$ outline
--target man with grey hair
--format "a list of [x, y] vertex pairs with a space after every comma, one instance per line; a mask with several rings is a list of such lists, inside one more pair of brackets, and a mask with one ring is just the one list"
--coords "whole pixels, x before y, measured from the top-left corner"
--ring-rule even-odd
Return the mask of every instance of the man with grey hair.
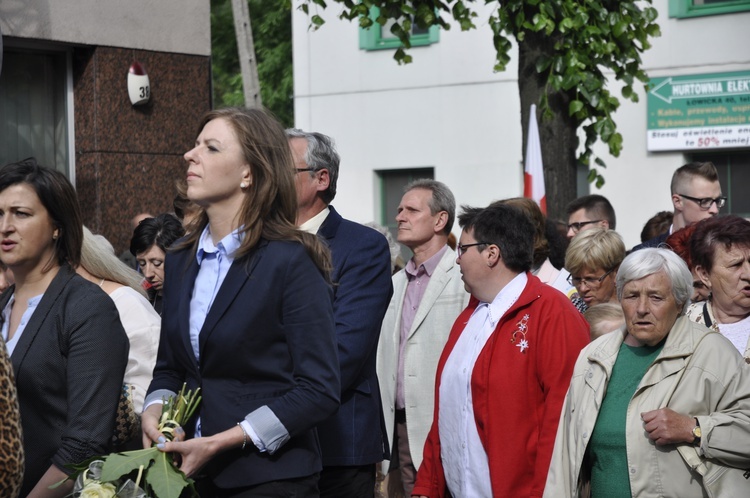
[[392, 449], [393, 462], [385, 462], [383, 472], [398, 468], [405, 495], [410, 497], [418, 468], [422, 461], [422, 452], [433, 418], [435, 379], [438, 361], [454, 321], [468, 303], [469, 296], [464, 289], [456, 259], [456, 254], [447, 244], [455, 216], [455, 201], [452, 192], [441, 182], [423, 178], [407, 185], [399, 206], [396, 218], [398, 225], [398, 241], [408, 247], [414, 254], [405, 267], [393, 276], [394, 293], [385, 316], [378, 347], [377, 366], [389, 443]]
[[375, 362], [381, 323], [392, 293], [390, 249], [386, 238], [376, 230], [342, 218], [330, 204], [335, 196], [340, 160], [331, 138], [322, 134], [290, 129], [286, 131], [294, 160], [298, 204], [297, 223], [301, 229], [317, 235], [326, 242], [331, 251], [333, 267], [334, 297], [333, 304], [341, 380], [341, 406], [335, 415], [318, 427], [323, 463], [319, 484], [321, 497], [373, 497], [375, 489], [375, 465], [388, 455]]

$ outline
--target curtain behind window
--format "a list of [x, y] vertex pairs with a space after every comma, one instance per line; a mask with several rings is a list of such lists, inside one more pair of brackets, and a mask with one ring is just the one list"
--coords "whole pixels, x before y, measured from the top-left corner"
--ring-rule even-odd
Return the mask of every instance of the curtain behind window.
[[65, 85], [66, 67], [64, 54], [57, 54], [11, 51], [6, 49], [3, 59], [3, 69], [0, 75], [0, 165], [34, 156], [41, 165], [53, 167], [66, 174], [68, 167], [67, 121], [65, 107]]

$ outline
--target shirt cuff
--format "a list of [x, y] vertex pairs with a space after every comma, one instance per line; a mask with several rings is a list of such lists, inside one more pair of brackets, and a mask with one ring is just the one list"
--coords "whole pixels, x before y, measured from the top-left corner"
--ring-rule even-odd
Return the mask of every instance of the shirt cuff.
[[255, 431], [247, 420], [243, 420], [240, 424], [242, 428], [251, 440], [261, 453], [267, 452], [267, 449], [264, 443], [260, 439]]
[[264, 405], [247, 415], [241, 423], [256, 446], [262, 452], [266, 452], [273, 454], [290, 439], [290, 435], [284, 426], [269, 407]]
[[176, 397], [176, 393], [172, 391], [165, 389], [161, 389], [155, 391], [151, 393], [145, 398], [142, 412], [145, 412], [147, 408], [155, 404], [163, 404], [165, 399], [171, 396]]

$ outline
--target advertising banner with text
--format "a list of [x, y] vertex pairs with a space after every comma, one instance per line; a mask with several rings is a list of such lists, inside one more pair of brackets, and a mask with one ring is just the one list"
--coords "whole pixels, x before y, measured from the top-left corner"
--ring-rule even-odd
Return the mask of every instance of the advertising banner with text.
[[750, 147], [750, 71], [743, 72], [674, 76], [651, 79], [647, 100], [648, 109], [647, 144], [648, 151], [664, 151]]

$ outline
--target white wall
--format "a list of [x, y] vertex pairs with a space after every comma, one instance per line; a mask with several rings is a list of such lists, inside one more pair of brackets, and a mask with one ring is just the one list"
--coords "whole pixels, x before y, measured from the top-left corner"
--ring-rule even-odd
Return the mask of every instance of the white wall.
[[[480, 13], [477, 30], [462, 33], [457, 27], [440, 33], [440, 41], [432, 46], [412, 48], [413, 64], [399, 67], [392, 58], [393, 50], [371, 51], [358, 50], [358, 24], [339, 20], [335, 4], [326, 11], [317, 12], [328, 21], [320, 30], [310, 32], [308, 18], [297, 10], [293, 16], [296, 126], [329, 134], [336, 139], [342, 158], [339, 192], [334, 203], [343, 216], [362, 222], [378, 219], [375, 170], [434, 166], [436, 178], [452, 188], [459, 204], [484, 205], [495, 199], [522, 195], [522, 135], [515, 61], [502, 73], [493, 74], [494, 54], [490, 30]], [[629, 247], [638, 243], [644, 222], [659, 210], [670, 210], [669, 187], [672, 172], [686, 161], [682, 153], [647, 153], [646, 148], [646, 97], [641, 88], [639, 104], [623, 103], [615, 118], [624, 139], [624, 150], [619, 158], [610, 157], [604, 149], [597, 149], [609, 166], [603, 172], [607, 182], [599, 192], [592, 184], [591, 190], [610, 198], [618, 214], [618, 229]], [[655, 0], [663, 36], [655, 40], [653, 49], [645, 54], [643, 63], [651, 76], [709, 73], [749, 69], [750, 13], [687, 19], [668, 19], [667, 0]], [[619, 95], [618, 85], [612, 92]]]
[[210, 55], [211, 46], [210, 35], [210, 3], [205, 0], [3, 0], [0, 4], [0, 25], [5, 36], [90, 45], [119, 47], [199, 55]]

